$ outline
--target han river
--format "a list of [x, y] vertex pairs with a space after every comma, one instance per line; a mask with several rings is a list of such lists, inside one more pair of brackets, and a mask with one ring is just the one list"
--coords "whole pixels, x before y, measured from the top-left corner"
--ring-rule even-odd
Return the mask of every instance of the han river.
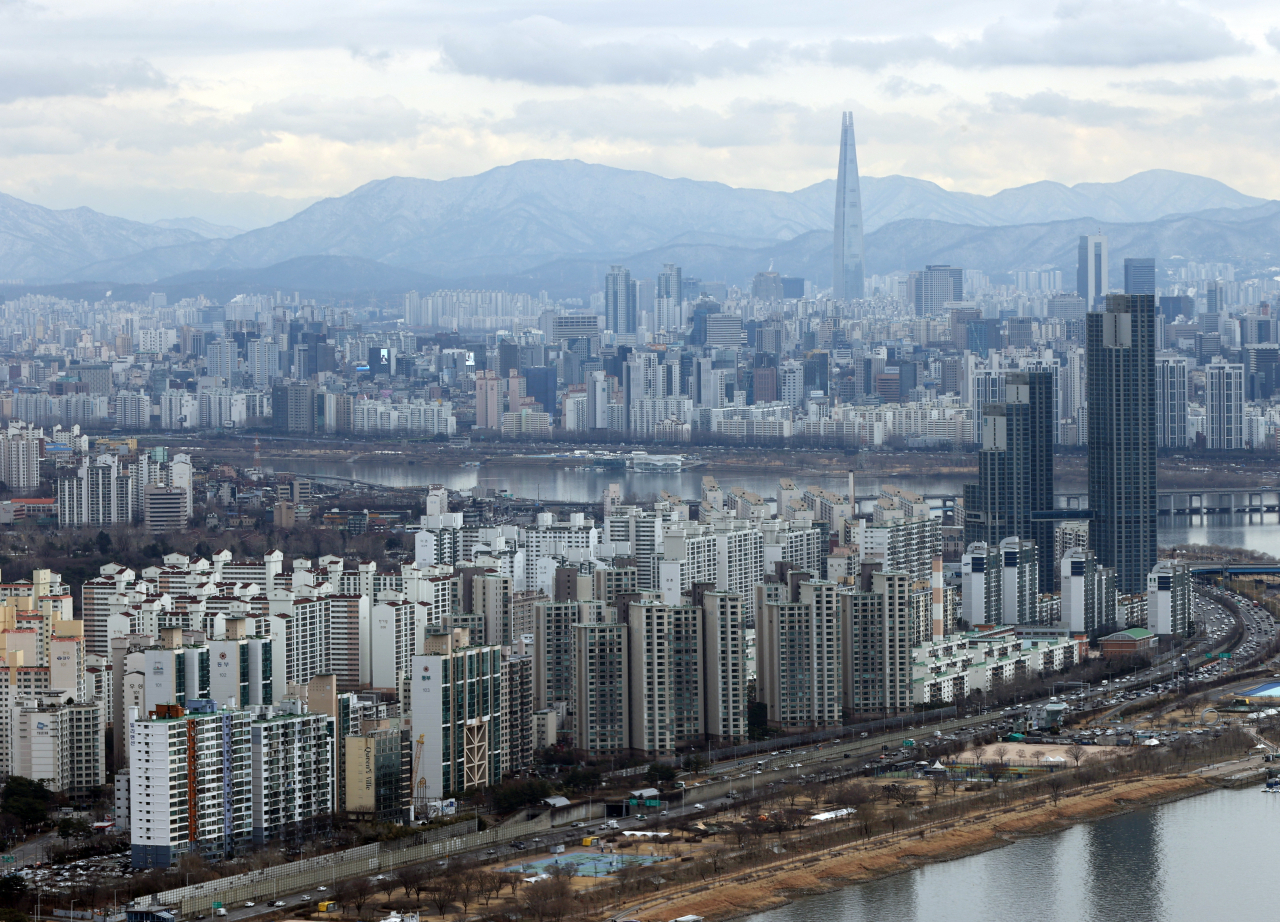
[[1280, 829], [1280, 797], [1261, 795], [1257, 786], [1241, 790], [1223, 790], [1082, 825], [962, 859], [928, 866], [880, 880], [800, 899], [790, 905], [750, 917], [749, 922], [1084, 922], [1239, 922], [1274, 919], [1279, 915], [1272, 877]]

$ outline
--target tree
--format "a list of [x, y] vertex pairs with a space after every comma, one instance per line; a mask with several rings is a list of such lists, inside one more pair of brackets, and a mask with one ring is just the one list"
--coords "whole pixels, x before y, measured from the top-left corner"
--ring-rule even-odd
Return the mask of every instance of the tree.
[[1010, 750], [1008, 746], [1000, 745], [993, 750], [993, 753], [1000, 763], [1005, 764]]
[[706, 768], [707, 764], [701, 756], [695, 753], [686, 756], [682, 763], [682, 767], [687, 771], [695, 773], [701, 772]]
[[105, 556], [109, 553], [112, 547], [112, 538], [106, 531], [100, 530], [95, 539], [96, 546], [100, 555]]
[[372, 882], [363, 875], [354, 879], [350, 883], [350, 898], [358, 913], [362, 909], [372, 894], [373, 890]]
[[946, 774], [936, 772], [930, 776], [933, 792], [935, 801], [945, 789], [949, 780]]
[[13, 816], [26, 827], [37, 826], [45, 821], [53, 794], [43, 783], [19, 776], [10, 776], [0, 795], [0, 810]]
[[423, 873], [421, 866], [411, 865], [406, 865], [398, 870], [395, 876], [398, 882], [405, 892], [406, 898], [408, 898], [411, 891], [416, 892], [419, 886]]
[[649, 764], [646, 774], [646, 779], [652, 784], [663, 784], [673, 782], [678, 774], [678, 770], [673, 766], [657, 762]]
[[1066, 783], [1064, 778], [1060, 774], [1054, 773], [1050, 773], [1045, 780], [1046, 787], [1049, 789], [1051, 799], [1055, 807], [1058, 803], [1061, 795]]
[[378, 882], [378, 887], [384, 894], [386, 899], [390, 900], [391, 896], [398, 887], [398, 883], [394, 875], [389, 874], [382, 875], [382, 879]]
[[1078, 743], [1074, 743], [1065, 750], [1066, 755], [1073, 760], [1078, 768], [1081, 763], [1087, 754], [1087, 750], [1083, 746]]
[[457, 898], [458, 890], [458, 880], [454, 873], [450, 872], [442, 875], [436, 879], [430, 900], [442, 917]]

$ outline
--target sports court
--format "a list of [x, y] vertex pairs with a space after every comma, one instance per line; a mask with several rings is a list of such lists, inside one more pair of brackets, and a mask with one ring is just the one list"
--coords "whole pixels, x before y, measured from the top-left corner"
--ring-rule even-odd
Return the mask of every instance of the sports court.
[[602, 877], [612, 875], [625, 867], [650, 865], [667, 859], [661, 856], [614, 854], [604, 854], [581, 852], [528, 862], [517, 866], [504, 868], [505, 871], [532, 874], [549, 873], [557, 866], [573, 865], [577, 867], [577, 875], [585, 877]]

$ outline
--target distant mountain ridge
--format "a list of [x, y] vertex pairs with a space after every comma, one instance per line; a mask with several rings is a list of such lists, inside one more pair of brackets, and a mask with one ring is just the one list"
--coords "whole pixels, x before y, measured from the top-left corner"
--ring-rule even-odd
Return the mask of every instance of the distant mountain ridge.
[[[178, 219], [146, 225], [79, 209], [55, 212], [0, 195], [0, 277], [55, 282], [107, 281], [130, 284], [241, 278], [266, 283], [261, 269], [292, 276], [301, 271], [323, 272], [327, 290], [349, 276], [352, 290], [378, 290], [417, 278], [445, 283], [549, 285], [548, 291], [601, 278], [612, 262], [626, 262], [638, 276], [651, 276], [664, 261], [679, 262], [688, 275], [742, 282], [774, 260], [776, 268], [829, 284], [834, 181], [827, 181], [790, 193], [732, 187], [572, 161], [537, 160], [443, 181], [395, 177], [368, 183], [346, 195], [316, 202], [286, 221], [241, 234], [197, 219]], [[1213, 179], [1154, 169], [1115, 183], [1035, 183], [987, 196], [947, 191], [934, 183], [902, 176], [863, 177], [864, 221], [868, 229], [868, 271], [882, 273], [946, 260], [992, 272], [1073, 263], [1074, 235], [1103, 226], [1130, 240], [1186, 250], [1193, 246], [1218, 247], [1211, 234], [1229, 225], [1264, 235], [1248, 247], [1271, 253], [1278, 244], [1265, 200], [1245, 195]], [[1169, 224], [1174, 230], [1138, 230], [1146, 224]], [[370, 269], [371, 262], [405, 273]], [[1243, 234], [1226, 234], [1243, 246]]]

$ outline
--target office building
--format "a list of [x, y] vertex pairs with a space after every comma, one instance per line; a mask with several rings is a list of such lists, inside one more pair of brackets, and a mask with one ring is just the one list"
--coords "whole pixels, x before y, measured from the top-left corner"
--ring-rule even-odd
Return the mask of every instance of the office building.
[[1244, 394], [1244, 384], [1245, 374], [1243, 365], [1214, 361], [1205, 367], [1205, 408], [1207, 427], [1207, 447], [1212, 450], [1237, 450], [1245, 447]]
[[842, 121], [837, 181], [834, 234], [833, 298], [842, 301], [858, 300], [864, 298], [864, 241], [860, 186], [852, 111], [842, 114]]
[[1106, 235], [1088, 235], [1079, 237], [1077, 280], [1077, 295], [1086, 302], [1089, 311], [1101, 310], [1103, 302], [1109, 291], [1108, 280], [1108, 241]]
[[1155, 277], [1155, 258], [1124, 258], [1124, 294], [1129, 295], [1155, 295], [1156, 282]]
[[1104, 311], [1091, 312], [1086, 319], [1087, 363], [1089, 509], [1093, 512], [1090, 531], [1092, 546], [1102, 567], [1115, 567], [1119, 593], [1126, 595], [1143, 591], [1156, 558], [1156, 417], [1154, 329], [1154, 298], [1149, 295], [1110, 295]]
[[146, 529], [153, 534], [184, 529], [188, 523], [187, 505], [188, 501], [188, 491], [180, 487], [173, 487], [151, 484], [144, 487], [144, 519]]
[[[1053, 574], [1053, 521], [1036, 516], [1053, 510], [1053, 450], [1055, 425], [1053, 373], [1046, 371], [1011, 371], [1005, 374], [1004, 402], [986, 404], [982, 409], [978, 483], [965, 485], [965, 546], [980, 541], [992, 546], [1011, 536], [1034, 541], [1040, 558], [1040, 573]], [[1052, 588], [1052, 578], [1046, 580], [1046, 588]]]

